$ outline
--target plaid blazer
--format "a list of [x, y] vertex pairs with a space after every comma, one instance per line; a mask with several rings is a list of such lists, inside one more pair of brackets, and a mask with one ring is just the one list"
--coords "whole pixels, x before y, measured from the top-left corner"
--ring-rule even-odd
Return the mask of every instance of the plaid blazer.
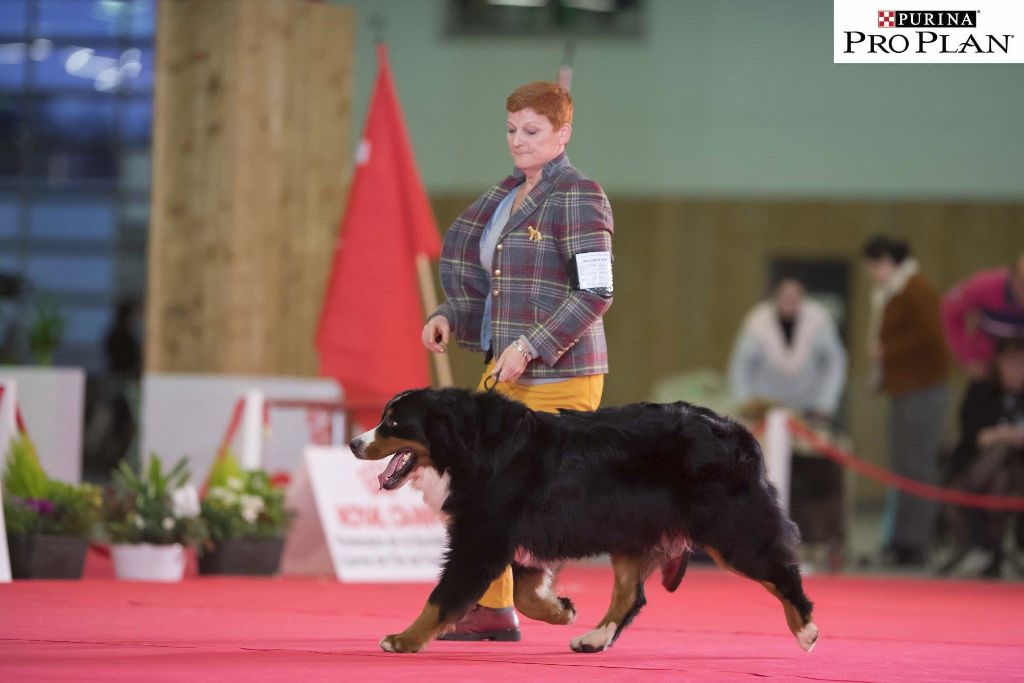
[[441, 283], [447, 299], [434, 314], [447, 317], [459, 345], [481, 352], [480, 336], [485, 297], [492, 297], [491, 325], [494, 348], [497, 355], [522, 334], [532, 345], [539, 357], [529, 364], [523, 376], [530, 378], [568, 377], [607, 373], [607, 349], [602, 318], [613, 300], [571, 288], [568, 265], [574, 254], [610, 250], [614, 224], [610, 205], [602, 188], [572, 166], [564, 152], [544, 167], [542, 177], [502, 229], [494, 252], [490, 279], [480, 264], [480, 239], [486, 225], [502, 199], [524, 181], [525, 175], [518, 170], [480, 197], [455, 220], [445, 235], [440, 262]]

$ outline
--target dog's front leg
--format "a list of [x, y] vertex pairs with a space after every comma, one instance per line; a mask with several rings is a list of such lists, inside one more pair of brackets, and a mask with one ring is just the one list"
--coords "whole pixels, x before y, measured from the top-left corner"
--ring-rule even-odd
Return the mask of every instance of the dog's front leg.
[[490, 584], [501, 574], [512, 559], [509, 540], [502, 534], [500, 525], [480, 524], [473, 519], [480, 519], [481, 515], [466, 515], [472, 520], [468, 524], [450, 524], [449, 529], [449, 550], [439, 583], [432, 592], [420, 614], [408, 628], [400, 633], [387, 636], [380, 641], [381, 648], [388, 652], [416, 652], [424, 648], [429, 641], [457, 623], [466, 612], [485, 592]]
[[443, 625], [440, 618], [440, 607], [428, 600], [420, 614], [409, 627], [399, 634], [392, 634], [384, 637], [379, 644], [384, 651], [398, 653], [413, 653], [420, 650], [443, 629]]

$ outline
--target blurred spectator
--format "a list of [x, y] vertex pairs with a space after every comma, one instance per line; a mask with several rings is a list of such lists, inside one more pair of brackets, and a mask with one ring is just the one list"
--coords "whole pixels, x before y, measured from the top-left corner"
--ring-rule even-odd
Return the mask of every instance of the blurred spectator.
[[[1020, 495], [1024, 490], [1024, 340], [1003, 340], [998, 343], [994, 373], [988, 378], [972, 383], [967, 390], [960, 412], [961, 439], [954, 453], [951, 480], [953, 486], [976, 492], [1006, 495]], [[991, 560], [982, 575], [1000, 577], [1004, 556], [1002, 543], [1008, 518], [1007, 514], [955, 508], [952, 515], [955, 531], [959, 537], [959, 546], [942, 571], [951, 571], [974, 545], [991, 552]], [[1018, 537], [1023, 525], [1018, 520]]]
[[142, 370], [142, 358], [139, 335], [137, 328], [139, 305], [134, 299], [126, 298], [119, 301], [114, 317], [102, 340], [107, 363], [107, 373], [90, 374], [87, 382], [84, 445], [84, 476], [91, 481], [106, 481], [110, 472], [124, 458], [133, 459], [138, 428], [137, 419], [139, 396], [139, 382]]
[[[824, 306], [807, 298], [804, 285], [793, 277], [783, 277], [775, 286], [772, 299], [758, 304], [747, 315], [739, 332], [730, 363], [730, 382], [733, 395], [743, 417], [756, 418], [772, 405], [781, 405], [824, 422], [831, 422], [837, 412], [841, 393], [846, 383], [847, 357], [833, 319]], [[827, 543], [828, 566], [834, 570], [840, 566], [845, 535], [843, 508], [842, 474], [839, 466], [816, 453], [794, 448], [791, 477], [790, 514], [799, 527], [808, 557], [815, 554], [810, 545]], [[831, 439], [832, 435], [822, 430], [822, 438]]]
[[783, 405], [797, 411], [831, 419], [836, 413], [841, 393], [846, 381], [847, 357], [833, 320], [824, 306], [807, 298], [803, 284], [794, 278], [785, 277], [777, 283], [772, 300], [760, 303], [747, 314], [735, 344], [730, 365], [730, 381], [733, 394], [739, 405], [759, 399]]
[[107, 332], [104, 342], [109, 371], [114, 374], [126, 377], [139, 378], [142, 369], [140, 343], [136, 332], [137, 304], [132, 299], [124, 299], [119, 302], [113, 323]]
[[[875, 386], [890, 396], [888, 432], [890, 463], [894, 472], [925, 483], [934, 483], [936, 455], [942, 423], [949, 400], [947, 382], [950, 370], [950, 361], [940, 319], [940, 295], [934, 286], [920, 273], [917, 261], [911, 257], [909, 246], [904, 242], [879, 235], [866, 243], [863, 250], [866, 267], [873, 283], [868, 338], [868, 351], [874, 366], [872, 376]], [[932, 502], [890, 490], [886, 509], [883, 560], [898, 565], [924, 565], [931, 538], [936, 506]]]
[[18, 327], [20, 323], [22, 304], [21, 299], [24, 283], [21, 277], [10, 274], [0, 272], [0, 364], [16, 364], [18, 360]]
[[997, 340], [1001, 338], [1013, 338], [1024, 339], [1024, 254], [1020, 254], [1010, 267], [996, 268], [977, 273], [954, 286], [945, 296], [942, 303], [942, 314], [947, 336], [957, 359], [975, 380], [988, 376]]

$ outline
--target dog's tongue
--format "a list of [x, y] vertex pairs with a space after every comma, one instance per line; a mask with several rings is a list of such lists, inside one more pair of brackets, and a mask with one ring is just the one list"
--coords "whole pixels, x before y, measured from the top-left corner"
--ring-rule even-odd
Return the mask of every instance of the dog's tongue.
[[398, 468], [401, 461], [403, 453], [399, 452], [394, 455], [383, 472], [379, 474], [377, 478], [381, 488], [383, 488], [384, 484], [395, 472]]

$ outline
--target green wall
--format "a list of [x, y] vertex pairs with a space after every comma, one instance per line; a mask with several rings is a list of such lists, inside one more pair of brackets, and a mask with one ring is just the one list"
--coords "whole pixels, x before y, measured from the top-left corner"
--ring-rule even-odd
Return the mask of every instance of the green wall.
[[[581, 41], [576, 52], [573, 92], [576, 103], [575, 136], [569, 147], [573, 162], [615, 194], [644, 195], [1018, 199], [1024, 196], [1024, 65], [832, 65], [832, 3], [825, 0], [648, 0], [648, 33], [639, 41], [605, 39]], [[385, 17], [393, 69], [424, 179], [432, 194], [481, 190], [511, 168], [504, 146], [504, 98], [517, 84], [554, 77], [563, 50], [560, 40], [452, 38], [444, 37], [445, 0], [344, 0], [358, 10], [356, 125], [361, 130], [375, 66], [369, 15], [376, 10]]]

